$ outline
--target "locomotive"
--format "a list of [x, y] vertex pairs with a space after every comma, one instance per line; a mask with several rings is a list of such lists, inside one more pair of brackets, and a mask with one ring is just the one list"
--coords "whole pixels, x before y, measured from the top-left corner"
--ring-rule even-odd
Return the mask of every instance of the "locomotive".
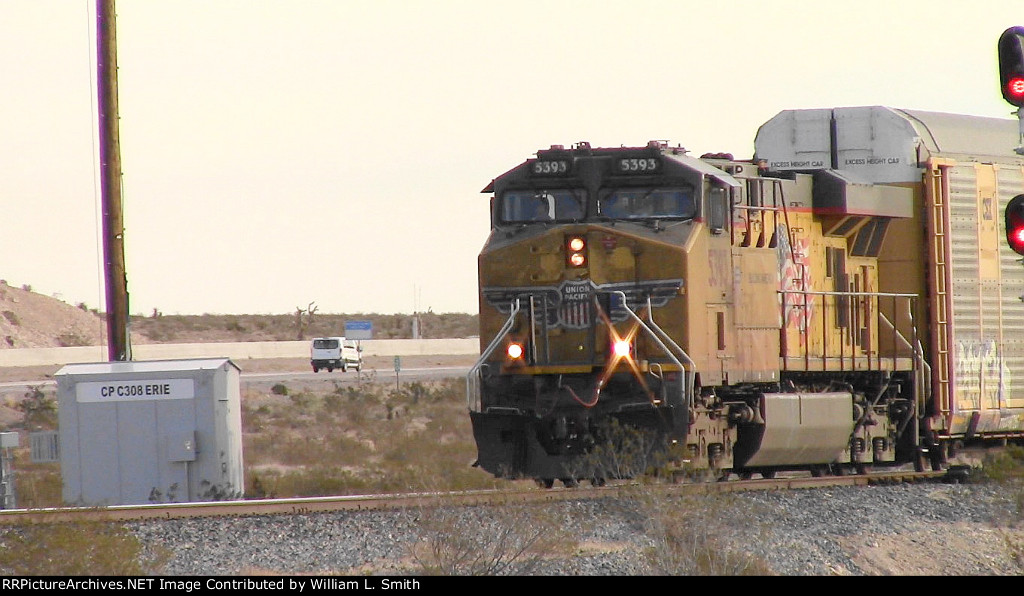
[[758, 128], [752, 160], [719, 153], [697, 157], [662, 140], [635, 147], [552, 146], [494, 179], [482, 192], [491, 195], [491, 232], [478, 257], [481, 356], [467, 376], [467, 400], [478, 456], [475, 465], [500, 478], [532, 478], [546, 486], [633, 476], [656, 465], [672, 465], [720, 479], [797, 470], [833, 475], [908, 464], [939, 469], [966, 443], [1020, 441], [1024, 434], [1024, 267], [1002, 238], [1002, 207], [1024, 190], [1024, 159], [1012, 149], [1019, 143], [1016, 121], [868, 106], [784, 111]]

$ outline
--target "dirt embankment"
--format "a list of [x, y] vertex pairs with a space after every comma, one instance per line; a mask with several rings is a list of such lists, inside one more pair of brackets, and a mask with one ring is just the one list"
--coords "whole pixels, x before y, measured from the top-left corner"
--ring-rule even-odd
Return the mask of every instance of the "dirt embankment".
[[38, 294], [24, 288], [15, 288], [0, 279], [0, 353], [6, 349], [103, 345], [105, 336], [105, 320], [98, 314], [82, 307], [73, 306], [58, 299]]

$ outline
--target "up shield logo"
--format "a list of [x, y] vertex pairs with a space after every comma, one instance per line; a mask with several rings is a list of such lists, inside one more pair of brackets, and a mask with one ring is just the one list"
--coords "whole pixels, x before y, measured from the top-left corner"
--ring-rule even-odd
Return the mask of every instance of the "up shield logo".
[[559, 291], [561, 299], [558, 311], [558, 319], [562, 326], [572, 329], [584, 328], [590, 325], [592, 309], [591, 308], [594, 286], [589, 280], [577, 281], [567, 281], [562, 284]]

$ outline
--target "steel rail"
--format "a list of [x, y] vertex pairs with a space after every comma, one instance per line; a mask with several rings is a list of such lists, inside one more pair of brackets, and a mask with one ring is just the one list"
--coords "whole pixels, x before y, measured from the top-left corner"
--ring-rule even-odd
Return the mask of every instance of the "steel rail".
[[950, 474], [937, 471], [888, 471], [857, 475], [815, 477], [797, 474], [769, 479], [741, 480], [719, 482], [689, 481], [676, 475], [673, 482], [646, 482], [624, 481], [603, 486], [566, 488], [403, 493], [316, 497], [89, 507], [72, 507], [0, 510], [0, 526], [21, 524], [98, 521], [115, 522], [233, 516], [300, 515], [348, 511], [396, 510], [439, 506], [504, 505], [518, 503], [533, 503], [628, 498], [642, 491], [652, 491], [666, 496], [725, 493], [758, 490], [788, 490], [842, 486], [862, 486], [943, 480]]

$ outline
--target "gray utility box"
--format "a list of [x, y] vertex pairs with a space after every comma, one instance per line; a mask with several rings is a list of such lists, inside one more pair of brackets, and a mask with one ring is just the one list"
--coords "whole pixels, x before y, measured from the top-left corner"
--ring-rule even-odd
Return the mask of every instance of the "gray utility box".
[[244, 493], [240, 399], [240, 369], [227, 358], [210, 359], [114, 362], [65, 365], [56, 373], [63, 499], [67, 505], [93, 506], [224, 500], [241, 498]]

